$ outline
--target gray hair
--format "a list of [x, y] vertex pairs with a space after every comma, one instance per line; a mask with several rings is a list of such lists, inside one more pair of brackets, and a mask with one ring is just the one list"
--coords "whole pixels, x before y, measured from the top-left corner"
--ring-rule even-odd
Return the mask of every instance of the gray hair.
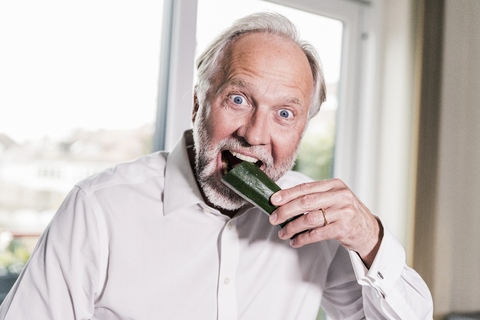
[[319, 112], [321, 104], [326, 100], [326, 90], [324, 76], [320, 59], [314, 47], [307, 42], [300, 40], [297, 29], [292, 22], [282, 15], [270, 12], [263, 12], [249, 15], [235, 21], [232, 26], [219, 35], [203, 53], [199, 57], [196, 62], [198, 79], [196, 91], [199, 102], [203, 105], [216, 76], [221, 71], [220, 63], [228, 45], [242, 34], [251, 33], [267, 33], [285, 37], [292, 40], [304, 53], [308, 60], [313, 76], [314, 88], [308, 114], [308, 120]]

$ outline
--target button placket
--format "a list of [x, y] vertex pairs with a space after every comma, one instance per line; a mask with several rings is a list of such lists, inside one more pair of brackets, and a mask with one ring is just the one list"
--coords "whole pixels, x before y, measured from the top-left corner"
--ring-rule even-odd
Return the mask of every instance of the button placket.
[[222, 232], [220, 246], [220, 266], [218, 286], [218, 319], [235, 319], [237, 316], [235, 280], [236, 269], [238, 264], [239, 248], [239, 242], [238, 235], [232, 220], [230, 220], [225, 226]]

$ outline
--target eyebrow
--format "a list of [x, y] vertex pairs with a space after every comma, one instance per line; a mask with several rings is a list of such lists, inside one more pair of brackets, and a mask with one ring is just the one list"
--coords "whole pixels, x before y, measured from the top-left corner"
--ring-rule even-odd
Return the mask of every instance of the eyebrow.
[[237, 86], [243, 88], [251, 88], [252, 86], [248, 83], [240, 79], [235, 79], [235, 78], [227, 81], [222, 84], [217, 91], [217, 94], [223, 90], [228, 86]]
[[[229, 86], [237, 86], [243, 88], [248, 88], [246, 89], [253, 87], [251, 84], [240, 79], [236, 78], [227, 81], [222, 85], [221, 85], [217, 91], [217, 94]], [[304, 106], [301, 100], [297, 97], [290, 97], [289, 96], [285, 97], [286, 104], [295, 104], [300, 106]]]
[[303, 106], [302, 102], [299, 98], [295, 97], [286, 97], [287, 103], [296, 104], [302, 106]]

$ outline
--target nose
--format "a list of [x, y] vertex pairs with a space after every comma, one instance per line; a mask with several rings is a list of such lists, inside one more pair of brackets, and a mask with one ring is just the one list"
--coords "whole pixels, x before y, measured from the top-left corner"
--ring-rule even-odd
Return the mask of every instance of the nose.
[[243, 137], [251, 146], [258, 145], [266, 145], [270, 143], [270, 132], [268, 122], [268, 115], [263, 111], [257, 109], [252, 116], [247, 118], [244, 123], [237, 131], [238, 136]]

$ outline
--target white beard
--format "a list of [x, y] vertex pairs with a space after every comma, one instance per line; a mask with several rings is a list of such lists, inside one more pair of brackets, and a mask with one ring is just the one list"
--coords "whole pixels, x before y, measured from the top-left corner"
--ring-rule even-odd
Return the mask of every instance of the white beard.
[[248, 150], [248, 154], [262, 161], [265, 166], [265, 173], [274, 181], [276, 181], [293, 167], [297, 154], [298, 147], [291, 156], [281, 163], [275, 166], [272, 155], [262, 146], [251, 146], [246, 141], [233, 138], [227, 138], [221, 141], [216, 145], [212, 145], [211, 140], [211, 135], [208, 129], [207, 121], [204, 110], [207, 108], [203, 106], [198, 112], [196, 121], [194, 122], [193, 131], [195, 154], [195, 168], [197, 175], [197, 179], [207, 199], [215, 206], [227, 210], [237, 210], [248, 202], [225, 185], [218, 179], [217, 170], [217, 157], [219, 153], [224, 150]]

